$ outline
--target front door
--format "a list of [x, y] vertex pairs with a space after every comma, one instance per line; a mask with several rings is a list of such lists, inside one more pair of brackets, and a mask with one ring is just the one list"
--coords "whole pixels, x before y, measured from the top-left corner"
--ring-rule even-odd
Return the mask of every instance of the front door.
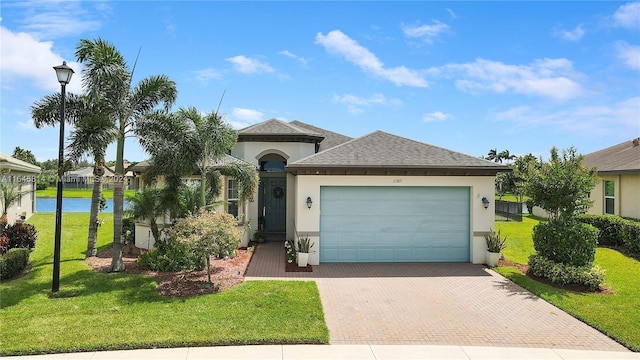
[[261, 211], [264, 221], [264, 229], [270, 232], [286, 232], [286, 177], [263, 177], [261, 180], [262, 192], [261, 190], [262, 202]]

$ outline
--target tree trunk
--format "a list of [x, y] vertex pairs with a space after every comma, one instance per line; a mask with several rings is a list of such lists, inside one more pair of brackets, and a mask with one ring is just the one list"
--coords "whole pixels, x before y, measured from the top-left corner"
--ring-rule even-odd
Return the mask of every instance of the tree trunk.
[[103, 166], [97, 162], [94, 168], [94, 178], [89, 225], [88, 240], [86, 257], [92, 257], [97, 255], [97, 243], [98, 221], [98, 217], [100, 208], [100, 204], [102, 196], [104, 166]]
[[122, 233], [123, 221], [124, 185], [124, 168], [123, 163], [124, 141], [124, 131], [121, 126], [121, 131], [118, 137], [117, 142], [115, 177], [113, 196], [113, 203], [114, 207], [113, 211], [114, 221], [114, 232], [113, 249], [112, 262], [108, 272], [120, 272], [125, 270], [124, 264], [122, 258]]

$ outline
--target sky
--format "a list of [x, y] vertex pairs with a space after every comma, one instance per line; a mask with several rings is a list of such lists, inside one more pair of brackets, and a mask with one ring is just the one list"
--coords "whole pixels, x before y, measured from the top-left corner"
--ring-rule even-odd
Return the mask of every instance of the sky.
[[[139, 51], [133, 84], [146, 77], [164, 74], [176, 83], [179, 97], [171, 110], [192, 106], [205, 113], [218, 110], [236, 130], [274, 117], [286, 121], [297, 120], [356, 138], [379, 130], [475, 156], [485, 156], [490, 149], [509, 150], [511, 154], [547, 156], [553, 146], [564, 149], [574, 145], [582, 155], [640, 136], [640, 2], [590, 1], [551, 2], [471, 1], [434, 2], [364, 1], [301, 2], [285, 1], [29, 1], [1, 0], [0, 5], [0, 152], [10, 156], [16, 146], [32, 151], [39, 162], [58, 157], [59, 128], [35, 129], [29, 109], [40, 98], [61, 91], [52, 67], [66, 61], [76, 72], [66, 90], [82, 93], [82, 67], [73, 56], [79, 40], [101, 38], [114, 44], [132, 67]], [[134, 137], [126, 139], [125, 158], [133, 162], [147, 159]], [[115, 160], [115, 145], [107, 152], [107, 160]]]

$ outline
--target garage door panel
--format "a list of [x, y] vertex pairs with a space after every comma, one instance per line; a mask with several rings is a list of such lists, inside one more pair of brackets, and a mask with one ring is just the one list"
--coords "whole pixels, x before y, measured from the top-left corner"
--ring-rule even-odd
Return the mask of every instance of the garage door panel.
[[470, 240], [469, 221], [469, 188], [465, 187], [322, 187], [320, 206], [321, 215], [320, 262], [360, 262], [364, 261], [379, 262], [410, 261], [469, 261], [469, 244]]

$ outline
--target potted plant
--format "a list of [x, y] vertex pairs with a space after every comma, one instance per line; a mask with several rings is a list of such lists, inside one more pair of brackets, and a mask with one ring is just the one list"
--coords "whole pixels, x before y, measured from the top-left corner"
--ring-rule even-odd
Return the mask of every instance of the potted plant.
[[497, 266], [501, 255], [501, 252], [505, 247], [507, 236], [501, 237], [500, 231], [495, 232], [492, 228], [489, 233], [485, 235], [485, 238], [487, 246], [486, 258], [486, 262], [488, 266], [493, 267]]
[[309, 236], [303, 236], [298, 238], [297, 247], [297, 259], [299, 267], [306, 267], [308, 264], [308, 260], [311, 249], [314, 245], [310, 240]]
[[267, 231], [263, 229], [260, 229], [256, 231], [254, 235], [254, 240], [258, 243], [264, 243], [266, 240], [268, 233]]

